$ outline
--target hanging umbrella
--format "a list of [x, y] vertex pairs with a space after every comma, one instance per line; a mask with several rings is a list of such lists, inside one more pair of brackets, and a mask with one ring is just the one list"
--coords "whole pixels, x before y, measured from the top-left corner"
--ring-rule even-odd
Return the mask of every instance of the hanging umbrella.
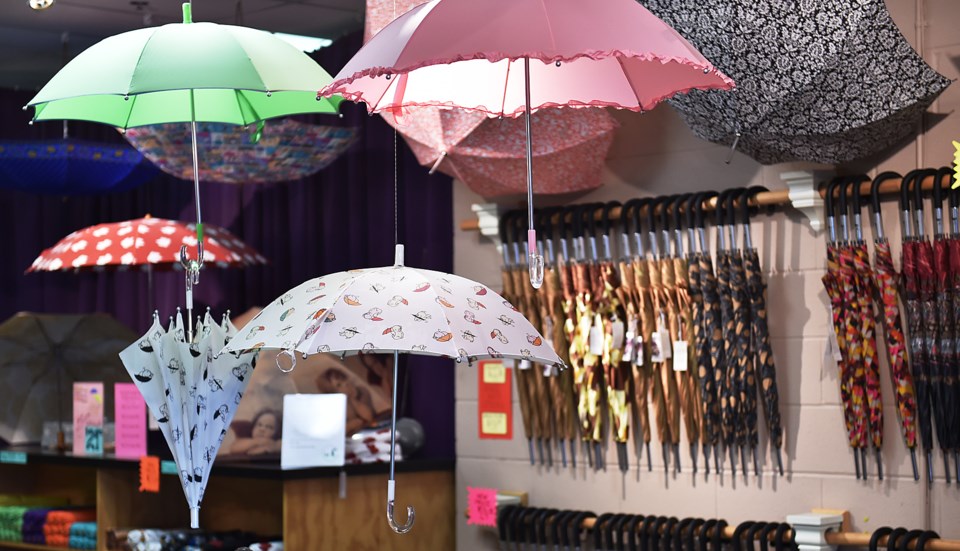
[[930, 104], [951, 82], [931, 68], [903, 37], [881, 0], [866, 0], [855, 5], [839, 0], [803, 4], [711, 1], [679, 4], [668, 0], [644, 0], [645, 6], [681, 33], [739, 84], [734, 93], [696, 91], [671, 101], [695, 134], [712, 142], [732, 145], [764, 164], [795, 160], [806, 160], [832, 164], [863, 157], [899, 143], [915, 132], [917, 122]]
[[196, 341], [185, 341], [181, 316], [177, 314], [173, 331], [164, 330], [156, 313], [152, 325], [145, 335], [120, 353], [120, 358], [157, 421], [176, 462], [185, 496], [190, 507], [191, 528], [199, 528], [199, 510], [212, 465], [252, 374], [258, 352], [251, 350], [233, 354], [218, 354], [220, 350], [237, 332], [225, 315], [221, 325], [214, 322], [208, 310], [203, 321], [198, 324]]
[[[523, 151], [526, 137], [524, 120], [516, 119], [490, 119], [485, 114], [457, 109], [443, 109], [429, 106], [405, 107], [399, 115], [389, 112], [381, 112], [385, 120], [402, 134], [422, 165], [448, 174], [463, 182], [480, 196], [489, 197], [521, 193], [525, 191], [526, 163]], [[537, 177], [537, 193], [549, 194], [591, 190], [601, 186], [601, 173], [618, 124], [609, 114], [602, 110], [587, 109], [541, 111], [532, 116], [531, 126], [538, 128], [538, 139], [533, 145], [533, 164]], [[371, 0], [366, 2], [365, 43], [398, 16], [421, 4], [423, 0]]]
[[639, 469], [642, 455], [642, 447], [646, 446], [648, 467], [651, 468], [649, 446], [651, 433], [648, 402], [650, 379], [647, 367], [648, 361], [644, 354], [641, 313], [647, 306], [647, 298], [641, 298], [641, 292], [637, 283], [630, 243], [631, 242], [630, 221], [634, 220], [635, 225], [632, 235], [637, 257], [644, 257], [644, 252], [639, 225], [639, 210], [646, 201], [639, 199], [631, 199], [625, 203], [621, 209], [621, 256], [619, 267], [621, 284], [617, 291], [621, 304], [625, 305], [626, 323], [624, 347], [622, 360], [630, 366], [629, 400], [633, 414], [634, 438]]
[[[224, 351], [270, 348], [278, 349], [291, 361], [290, 370], [295, 366], [296, 353], [307, 354], [330, 352], [344, 354], [393, 352], [395, 381], [399, 352], [449, 357], [465, 363], [490, 358], [510, 358], [563, 367], [562, 362], [543, 337], [512, 305], [486, 286], [454, 275], [405, 267], [403, 263], [403, 246], [398, 244], [394, 266], [340, 272], [309, 280], [285, 293], [269, 305], [250, 322], [243, 332], [228, 343]], [[388, 520], [394, 532], [405, 533], [413, 527], [414, 511], [409, 505], [407, 523], [400, 525], [394, 521], [394, 462], [391, 456], [387, 511]], [[394, 384], [391, 427], [395, 427], [396, 389]]]
[[[652, 289], [651, 276], [653, 261], [657, 254], [656, 237], [650, 225], [649, 239], [651, 256], [649, 261], [642, 245], [641, 232], [641, 210], [647, 208], [648, 223], [652, 220], [652, 210], [655, 204], [649, 199], [641, 199], [636, 204], [633, 216], [637, 251], [632, 260], [635, 285], [637, 292], [639, 329], [635, 354], [640, 373], [641, 383], [646, 382], [637, 386], [638, 408], [642, 408], [641, 415], [647, 410], [647, 403], [653, 406], [658, 438], [666, 455], [666, 444], [669, 438], [669, 427], [664, 392], [659, 365], [652, 362], [652, 337], [656, 327], [656, 319]], [[647, 456], [648, 470], [652, 470], [652, 461], [650, 449], [650, 429], [645, 430], [644, 439]], [[652, 426], [648, 417], [647, 427]], [[668, 464], [665, 459], [664, 464], [666, 470]]]
[[192, 22], [191, 3], [183, 5], [183, 23], [140, 29], [110, 37], [87, 49], [72, 60], [51, 79], [27, 105], [34, 107], [34, 120], [85, 120], [107, 124], [123, 129], [146, 125], [179, 122], [191, 122], [191, 132], [198, 257], [190, 259], [185, 245], [181, 249], [181, 263], [185, 270], [188, 333], [192, 334], [192, 286], [198, 282], [204, 256], [204, 239], [199, 194], [199, 181], [196, 122], [215, 122], [245, 125], [271, 118], [300, 113], [335, 113], [341, 97], [321, 98], [314, 92], [329, 82], [329, 75], [301, 51], [269, 33], [243, 27]]
[[[952, 372], [953, 380], [957, 386], [950, 398], [953, 404], [951, 410], [954, 415], [954, 422], [960, 425], [960, 415], [956, 410], [960, 401], [960, 190], [950, 189], [950, 214], [951, 232], [949, 240], [949, 250], [950, 278], [948, 282], [952, 292], [952, 302], [950, 309], [954, 317], [954, 364], [956, 371]], [[960, 484], [960, 435], [960, 427], [954, 425], [950, 432], [953, 436], [954, 459], [957, 471], [956, 478]], [[937, 184], [942, 184], [942, 173], [937, 174]]]
[[[583, 384], [581, 392], [581, 432], [588, 444], [592, 444], [595, 471], [605, 467], [602, 447], [605, 429], [602, 405], [606, 400], [606, 390], [604, 382], [603, 355], [605, 337], [603, 326], [603, 282], [601, 277], [596, 239], [596, 220], [595, 213], [603, 208], [602, 202], [583, 206], [580, 210], [580, 219], [583, 226], [581, 234], [581, 252], [585, 257], [585, 261], [580, 266], [578, 289], [583, 290], [578, 295], [578, 330], [585, 349], [583, 357]], [[586, 255], [585, 244], [589, 244], [589, 255]]]
[[938, 311], [950, 302], [946, 284], [945, 275], [948, 268], [947, 249], [942, 230], [942, 203], [938, 180], [935, 184], [935, 240], [941, 242], [936, 248], [924, 235], [924, 212], [922, 182], [924, 177], [937, 174], [935, 170], [927, 169], [915, 178], [913, 185], [914, 197], [914, 212], [916, 219], [919, 248], [917, 263], [920, 290], [921, 310], [924, 323], [924, 341], [926, 356], [928, 360], [931, 407], [937, 439], [943, 454], [947, 483], [951, 480], [948, 450], [952, 447], [950, 441], [952, 436], [947, 433], [952, 415], [947, 410], [950, 406], [946, 395], [949, 388], [945, 381], [948, 364], [952, 359], [952, 350], [946, 351], [941, 348], [952, 337], [950, 329], [952, 315]]
[[[716, 192], [692, 194], [686, 205], [686, 219], [690, 249], [688, 256], [688, 269], [693, 329], [693, 353], [699, 385], [700, 402], [701, 438], [705, 468], [705, 474], [709, 475], [710, 446], [717, 446], [719, 431], [718, 420], [714, 413], [716, 405], [715, 378], [710, 351], [710, 330], [707, 322], [706, 308], [715, 308], [712, 303], [708, 304], [705, 297], [706, 269], [712, 270], [712, 265], [708, 268], [706, 263], [710, 263], [702, 221], [702, 207], [704, 200], [717, 196]], [[699, 239], [700, 252], [696, 248]]]
[[919, 480], [919, 474], [916, 462], [916, 402], [912, 375], [907, 364], [906, 349], [906, 341], [901, 322], [897, 279], [899, 275], [894, 268], [889, 242], [885, 236], [880, 212], [879, 188], [885, 180], [900, 178], [899, 174], [892, 172], [883, 172], [874, 179], [871, 188], [871, 211], [874, 223], [874, 267], [873, 271], [877, 296], [875, 302], [881, 306], [885, 341], [887, 346], [887, 357], [896, 400], [901, 432], [905, 443], [910, 451], [915, 480]]
[[838, 359], [838, 376], [844, 420], [848, 441], [854, 453], [854, 463], [858, 480], [861, 474], [855, 412], [853, 406], [849, 372], [852, 368], [847, 343], [848, 307], [845, 301], [844, 287], [840, 254], [841, 245], [838, 240], [836, 228], [836, 213], [834, 209], [834, 195], [842, 183], [842, 178], [836, 178], [828, 184], [825, 203], [826, 205], [828, 232], [827, 257], [827, 271], [821, 279], [830, 301], [832, 322], [836, 340]]
[[[571, 253], [570, 246], [576, 249], [576, 239], [574, 229], [577, 211], [576, 207], [561, 208], [560, 215], [561, 254], [557, 264], [557, 269], [562, 297], [562, 314], [558, 320], [567, 349], [558, 353], [571, 367], [577, 364], [574, 360], [576, 329], [576, 294], [573, 267], [571, 263], [575, 260], [576, 252]], [[567, 431], [570, 448], [572, 466], [576, 468], [576, 455], [579, 418], [578, 410], [579, 402], [579, 387], [576, 381], [575, 369], [567, 369], [560, 374], [564, 379], [564, 388], [570, 402], [570, 424]], [[567, 216], [571, 216], [571, 224], [566, 223]]]
[[[545, 463], [544, 458], [552, 466], [550, 440], [552, 436], [552, 427], [551, 410], [548, 395], [548, 385], [542, 369], [537, 369], [530, 361], [520, 361], [519, 370], [528, 371], [528, 390], [531, 394], [531, 410], [534, 422], [534, 435], [537, 440], [537, 446], [541, 464]], [[524, 284], [525, 264], [526, 258], [518, 252], [527, 249], [523, 230], [525, 214], [519, 214], [514, 220], [515, 224], [514, 234], [516, 247], [515, 251], [516, 255], [515, 259], [517, 268], [512, 274], [514, 282], [514, 289], [518, 296], [518, 309], [536, 328], [541, 326], [539, 302], [536, 289]], [[547, 440], [547, 446], [542, 444]]]
[[[672, 218], [674, 230], [675, 251], [672, 258], [674, 282], [674, 291], [676, 310], [675, 323], [671, 323], [671, 339], [676, 343], [684, 343], [688, 350], [692, 349], [691, 345], [694, 334], [689, 285], [689, 266], [683, 250], [683, 234], [680, 216], [680, 209], [689, 199], [689, 195], [679, 195], [672, 204]], [[698, 473], [697, 462], [698, 441], [700, 441], [701, 405], [699, 393], [699, 379], [697, 369], [691, 368], [696, 366], [696, 356], [688, 352], [685, 362], [680, 358], [674, 357], [673, 362], [674, 375], [678, 379], [684, 423], [692, 461], [693, 474]]]
[[614, 263], [611, 248], [612, 233], [613, 229], [610, 216], [613, 209], [622, 207], [620, 201], [611, 201], [604, 205], [601, 217], [601, 232], [602, 248], [601, 259], [598, 266], [602, 289], [599, 313], [603, 319], [603, 353], [601, 358], [606, 386], [607, 406], [610, 419], [612, 436], [617, 446], [618, 465], [621, 472], [626, 473], [629, 468], [627, 446], [630, 430], [630, 402], [628, 398], [628, 390], [632, 374], [628, 364], [623, 361], [625, 332], [627, 319], [625, 305], [621, 300], [617, 290], [623, 287], [619, 269]]
[[[511, 256], [511, 247], [512, 243], [510, 238], [512, 225], [513, 213], [506, 213], [500, 218], [499, 227], [503, 260], [501, 272], [502, 280], [502, 295], [505, 301], [511, 304], [519, 304], [514, 292], [513, 275]], [[521, 409], [521, 416], [524, 434], [527, 440], [530, 464], [535, 465], [533, 441], [533, 435], [531, 403], [532, 399], [528, 389], [528, 370], [516, 370], [514, 376], [517, 386], [517, 393]]]
[[112, 383], [126, 381], [126, 376], [115, 355], [137, 336], [109, 315], [100, 313], [79, 315], [41, 314], [20, 312], [0, 324], [0, 380], [7, 391], [0, 405], [0, 437], [8, 443], [40, 443], [44, 421], [56, 420], [59, 424], [58, 447], [64, 449], [63, 422], [69, 421], [72, 404], [72, 383], [76, 381], [104, 381], [106, 392], [112, 392]]
[[[52, 247], [44, 250], [33, 262], [26, 272], [45, 271], [77, 271], [140, 266], [154, 270], [180, 269], [178, 248], [182, 245], [196, 245], [195, 224], [149, 217], [119, 222], [98, 224], [72, 232]], [[204, 261], [219, 268], [238, 267], [264, 264], [268, 261], [258, 252], [238, 239], [226, 229], [209, 224], [205, 226], [206, 242]]]
[[135, 149], [121, 145], [82, 141], [66, 138], [59, 140], [0, 141], [0, 186], [25, 192], [67, 195], [79, 195], [130, 190], [152, 179], [159, 171]]
[[[703, 214], [703, 201], [694, 200], [696, 211], [696, 220], [698, 239], [700, 243], [699, 271], [703, 298], [703, 330], [705, 341], [697, 351], [701, 368], [700, 375], [703, 406], [703, 417], [712, 428], [706, 441], [713, 447], [716, 475], [721, 473], [720, 457], [721, 437], [723, 433], [720, 392], [724, 378], [724, 350], [723, 331], [721, 323], [721, 305], [717, 281], [705, 233]], [[718, 210], [722, 208], [719, 195], [714, 192], [703, 194], [704, 200], [713, 197]], [[708, 360], [703, 362], [702, 357]]]
[[[758, 252], [752, 243], [752, 235], [749, 222], [749, 199], [755, 197], [756, 193], [764, 188], [753, 187], [745, 194], [742, 205], [744, 211], [743, 226], [744, 236], [743, 259], [751, 312], [752, 334], [752, 345], [760, 383], [759, 390], [771, 445], [776, 452], [777, 464], [780, 475], [784, 472], [781, 452], [783, 440], [775, 362], [767, 322], [767, 312], [765, 295], [766, 286], [763, 280]], [[755, 453], [754, 458], [756, 468], [756, 457]]]
[[[558, 262], [553, 239], [553, 225], [551, 219], [554, 214], [560, 213], [560, 234], [563, 238], [565, 224], [561, 208], [543, 210], [540, 217], [541, 225], [545, 230], [540, 234], [544, 237], [545, 267], [544, 286], [541, 290], [541, 310], [542, 332], [563, 362], [569, 364], [569, 345], [564, 328], [565, 312], [563, 304], [563, 290], [559, 273], [563, 267]], [[566, 468], [567, 462], [564, 440], [569, 441], [572, 451], [576, 435], [575, 403], [574, 399], [572, 371], [568, 369], [551, 374], [549, 379], [552, 408], [554, 415], [555, 436], [558, 441], [561, 454], [562, 465]]]
[[904, 294], [909, 337], [909, 355], [912, 374], [916, 392], [917, 416], [920, 432], [920, 440], [926, 456], [927, 475], [928, 483], [932, 483], [933, 476], [932, 457], [933, 439], [932, 432], [931, 387], [930, 383], [928, 359], [925, 348], [925, 327], [922, 308], [922, 299], [920, 287], [921, 277], [919, 266], [920, 247], [918, 241], [913, 235], [913, 215], [910, 209], [910, 185], [916, 179], [922, 176], [922, 171], [916, 170], [905, 175], [901, 183], [900, 202], [903, 243], [901, 247]]
[[724, 445], [730, 456], [732, 473], [736, 474], [736, 462], [737, 436], [741, 426], [739, 393], [737, 391], [738, 380], [737, 375], [738, 357], [735, 312], [732, 296], [731, 278], [733, 241], [728, 250], [726, 246], [728, 227], [726, 212], [733, 210], [732, 200], [738, 190], [727, 190], [718, 197], [716, 205], [716, 232], [717, 236], [716, 271], [717, 284], [720, 306], [721, 333], [723, 344], [722, 364], [718, 368], [718, 392], [720, 399], [722, 437]]
[[[588, 6], [575, 0], [562, 0], [547, 4], [533, 0], [498, 0], [481, 4], [467, 0], [435, 0], [410, 10], [382, 30], [353, 57], [321, 94], [340, 93], [354, 101], [364, 101], [371, 112], [391, 111], [404, 107], [430, 105], [478, 110], [490, 116], [525, 117], [528, 212], [532, 223], [533, 165], [530, 113], [537, 108], [565, 106], [596, 106], [648, 110], [667, 97], [690, 89], [731, 88], [734, 82], [718, 72], [685, 41], [633, 0], [616, 0]], [[538, 288], [542, 281], [542, 260], [531, 245], [530, 282]], [[508, 77], [523, 75], [523, 80]]]
[[[359, 134], [356, 128], [308, 124], [284, 117], [261, 125], [242, 126], [212, 122], [201, 122], [197, 124], [198, 155], [206, 161], [200, 168], [200, 181], [238, 184], [294, 181], [305, 178], [327, 167], [358, 140]], [[166, 124], [130, 128], [123, 135], [142, 154], [168, 174], [186, 180], [193, 180], [193, 166], [190, 152], [191, 126], [186, 124]]]

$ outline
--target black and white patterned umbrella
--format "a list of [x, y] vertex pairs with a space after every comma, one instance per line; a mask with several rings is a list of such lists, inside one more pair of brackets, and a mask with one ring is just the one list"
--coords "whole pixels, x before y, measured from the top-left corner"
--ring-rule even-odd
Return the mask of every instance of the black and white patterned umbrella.
[[886, 10], [883, 0], [793, 0], [781, 2], [677, 0], [640, 0], [643, 5], [674, 28], [738, 83], [736, 91], [696, 91], [670, 100], [694, 133], [705, 140], [730, 145], [736, 141], [736, 148], [765, 164], [794, 160], [839, 163], [878, 153], [909, 138], [924, 111], [951, 82], [927, 65], [904, 38]]

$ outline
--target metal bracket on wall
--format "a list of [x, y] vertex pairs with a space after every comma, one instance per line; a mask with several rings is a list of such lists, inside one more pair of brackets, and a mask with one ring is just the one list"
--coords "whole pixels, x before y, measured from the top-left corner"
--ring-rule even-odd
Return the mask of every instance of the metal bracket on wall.
[[800, 551], [836, 551], [837, 547], [827, 542], [827, 533], [841, 530], [844, 518], [839, 514], [815, 513], [798, 514], [788, 515], [786, 520], [793, 528], [796, 543]]
[[499, 232], [499, 206], [495, 203], [486, 203], [482, 204], [471, 204], [471, 210], [477, 215], [477, 225], [481, 235], [492, 240], [499, 250], [501, 243]]
[[779, 174], [788, 187], [788, 196], [792, 206], [806, 216], [809, 220], [811, 228], [818, 234], [824, 230], [824, 200], [817, 187], [817, 182], [821, 180], [820, 175], [811, 171], [792, 171]]

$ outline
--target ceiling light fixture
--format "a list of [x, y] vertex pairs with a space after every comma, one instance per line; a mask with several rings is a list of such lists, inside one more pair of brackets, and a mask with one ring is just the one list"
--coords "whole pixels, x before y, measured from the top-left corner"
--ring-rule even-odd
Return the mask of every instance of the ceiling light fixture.
[[34, 10], [44, 10], [52, 6], [55, 0], [29, 0], [30, 7]]

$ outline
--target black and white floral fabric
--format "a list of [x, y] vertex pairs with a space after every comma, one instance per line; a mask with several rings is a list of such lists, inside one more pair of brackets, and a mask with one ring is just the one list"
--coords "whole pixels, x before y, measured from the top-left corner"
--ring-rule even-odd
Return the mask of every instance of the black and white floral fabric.
[[199, 508], [213, 462], [244, 392], [251, 379], [256, 357], [255, 353], [218, 354], [237, 331], [226, 317], [217, 325], [208, 312], [202, 322], [198, 323], [193, 343], [185, 341], [183, 321], [179, 312], [166, 330], [155, 315], [153, 325], [142, 338], [125, 349], [119, 356], [143, 396], [150, 411], [156, 419], [177, 464], [183, 489], [191, 511], [191, 528], [197, 528]]
[[696, 135], [708, 141], [730, 145], [738, 133], [742, 134], [736, 148], [765, 164], [795, 160], [837, 164], [877, 153], [911, 138], [923, 113], [951, 81], [933, 70], [912, 48], [891, 19], [883, 0], [787, 0], [775, 2], [699, 0], [640, 0], [643, 5], [673, 27], [738, 84], [735, 91], [695, 91], [669, 100]]

